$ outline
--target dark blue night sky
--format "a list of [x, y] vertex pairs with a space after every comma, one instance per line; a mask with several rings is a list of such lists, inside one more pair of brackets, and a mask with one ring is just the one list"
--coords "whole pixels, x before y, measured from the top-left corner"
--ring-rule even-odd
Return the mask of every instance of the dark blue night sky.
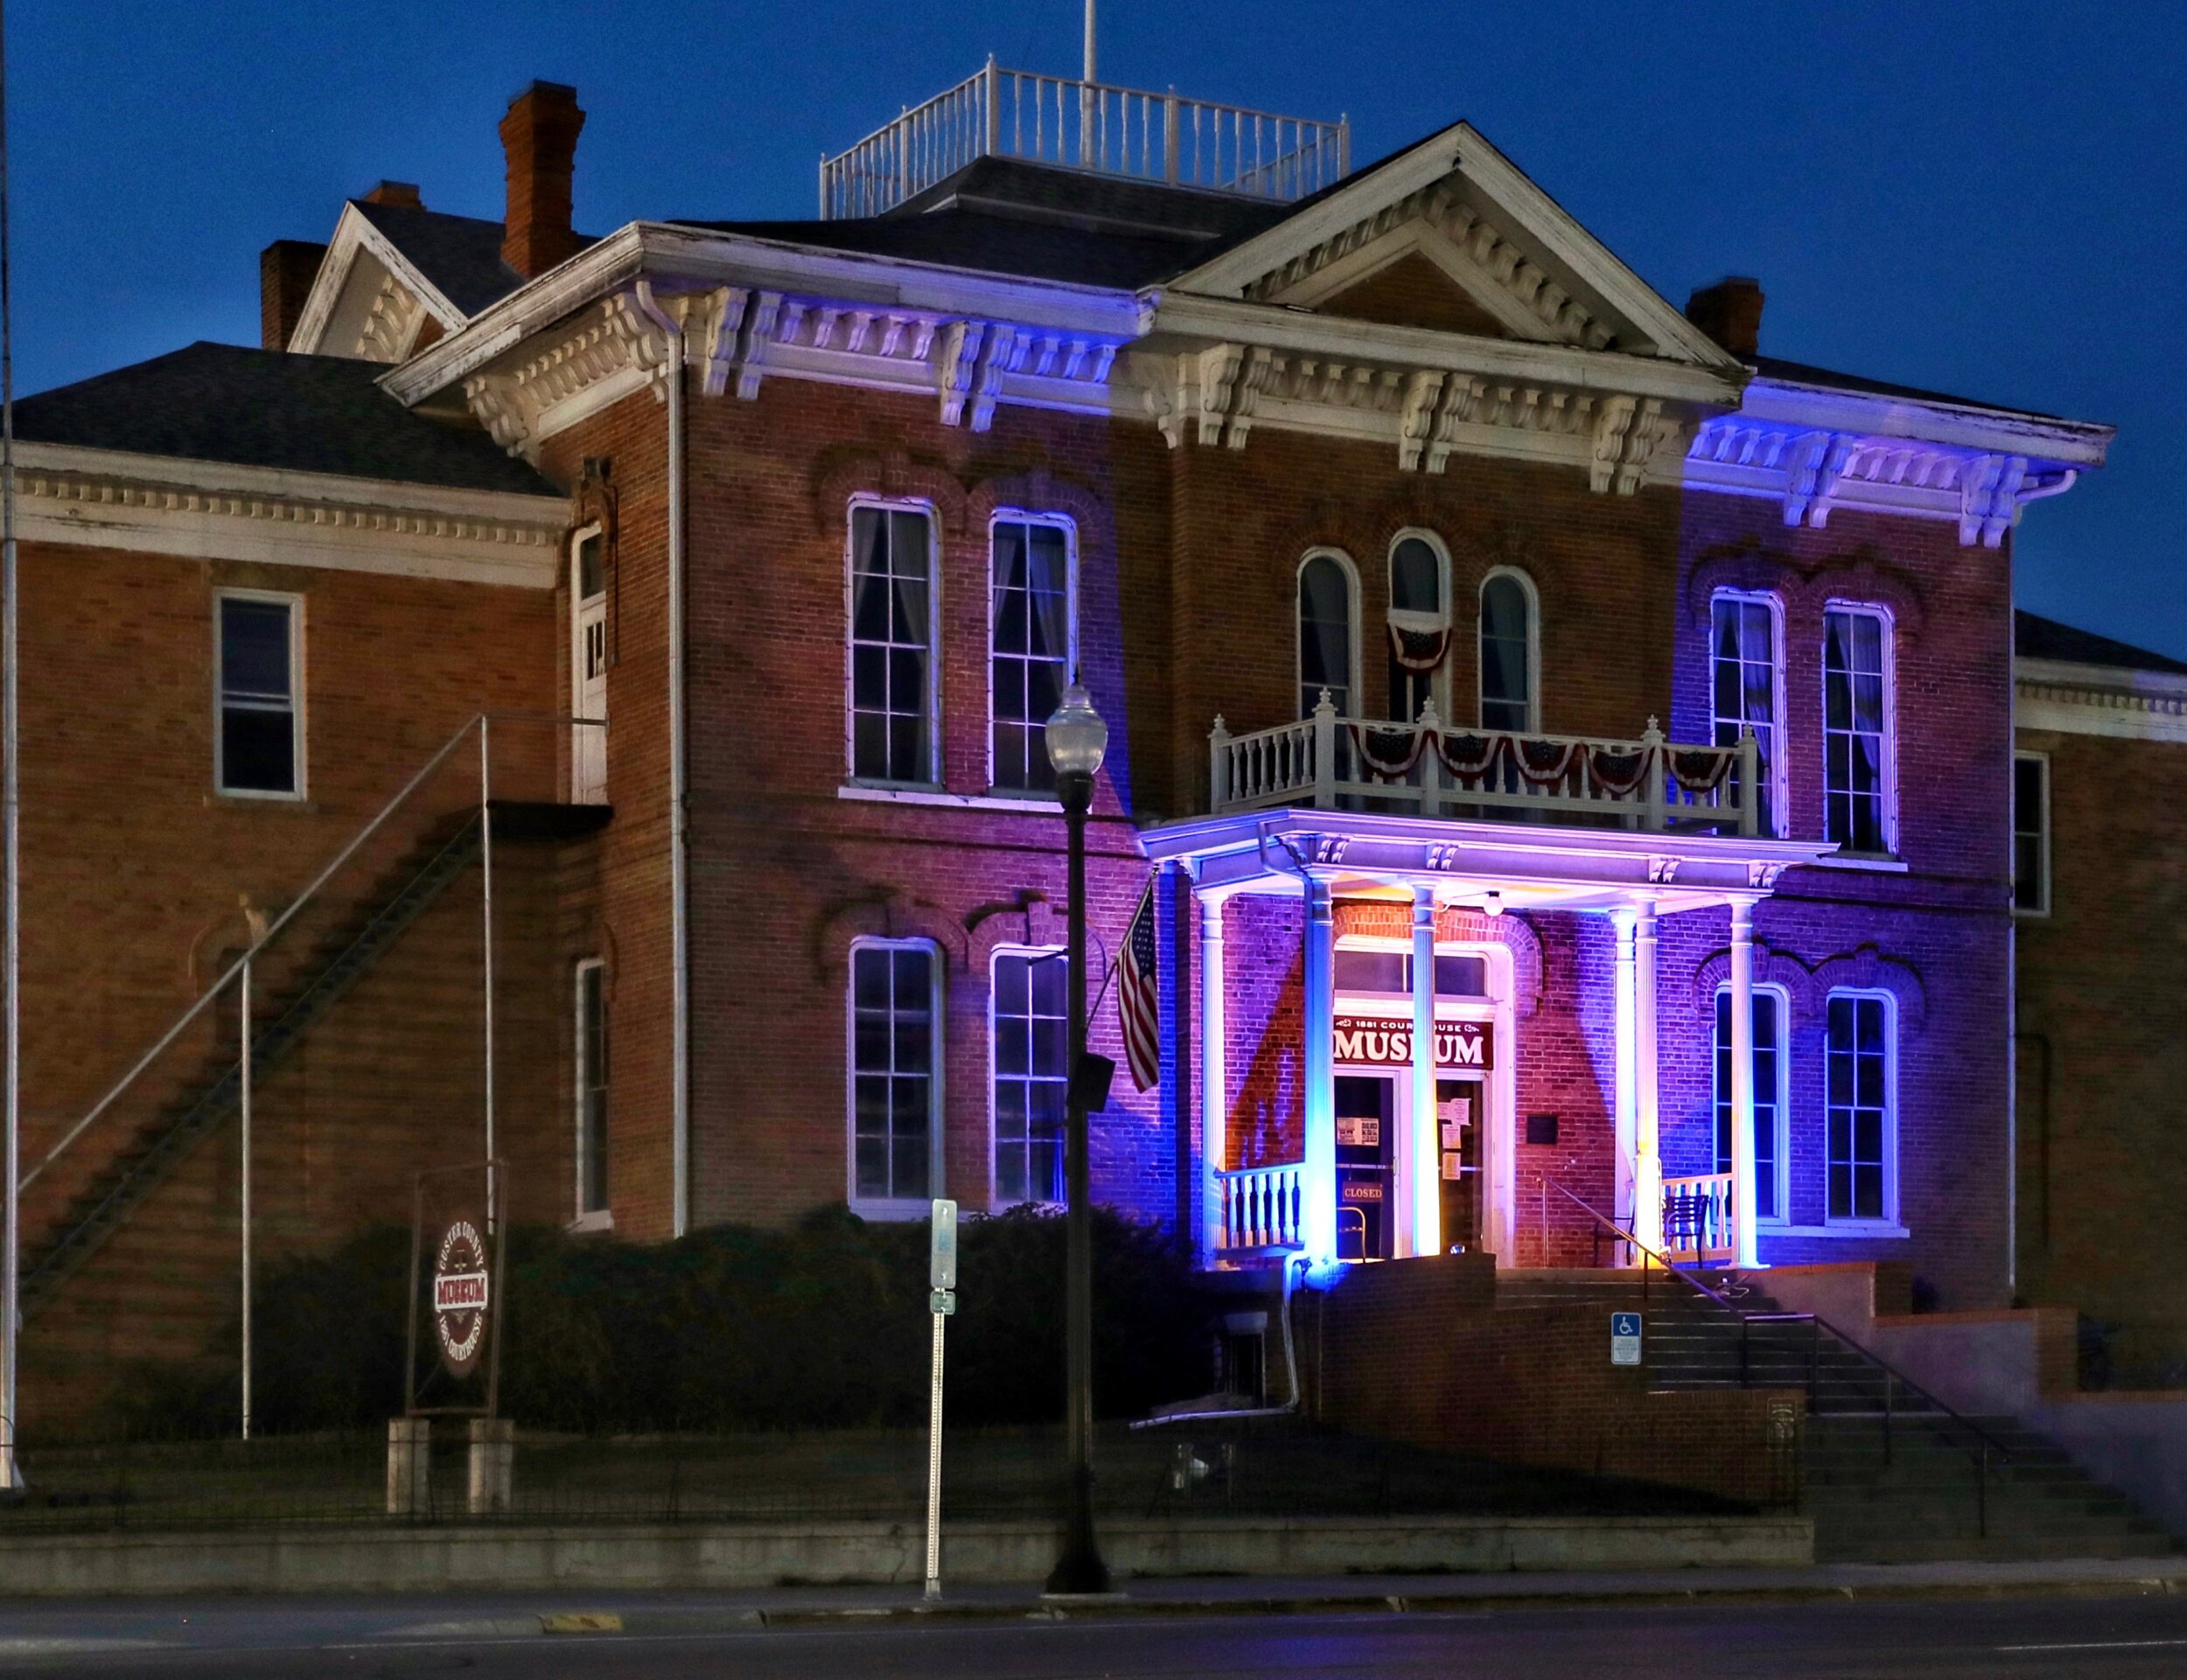
[[[1948, 4], [1471, 6], [1101, 0], [1102, 79], [1352, 122], [1359, 161], [1466, 116], [1673, 302], [1726, 271], [1757, 275], [1770, 295], [1763, 347], [1774, 355], [2120, 426], [2111, 468], [2027, 516], [2019, 583], [2023, 605], [2186, 657], [2187, 136], [2187, 6]], [[256, 342], [255, 252], [274, 237], [327, 238], [343, 199], [386, 177], [418, 181], [430, 207], [498, 218], [502, 167], [493, 126], [509, 96], [534, 76], [575, 83], [590, 118], [578, 153], [577, 222], [597, 233], [638, 217], [754, 218], [812, 214], [816, 160], [996, 55], [1008, 66], [1076, 73], [1080, 0], [977, 0], [972, 3], [123, 3], [113, 0], [22, 0], [10, 14], [19, 391], [37, 390], [204, 338]]]

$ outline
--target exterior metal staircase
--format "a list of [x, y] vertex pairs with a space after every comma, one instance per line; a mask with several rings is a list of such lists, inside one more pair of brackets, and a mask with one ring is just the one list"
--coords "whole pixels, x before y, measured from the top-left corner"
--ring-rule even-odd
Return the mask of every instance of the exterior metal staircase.
[[[38, 1313], [199, 1145], [238, 1116], [241, 1100], [241, 1066], [235, 1044], [212, 1052], [196, 1077], [157, 1112], [73, 1199], [43, 1242], [24, 1255], [20, 1290], [21, 1311], [25, 1321]], [[253, 1037], [254, 1067], [261, 1077], [280, 1068], [314, 1026], [349, 993], [402, 934], [433, 905], [479, 853], [481, 827], [476, 812], [432, 829], [304, 959], [292, 980], [263, 1003]]]
[[1643, 1365], [1651, 1388], [1666, 1390], [1743, 1387], [1794, 1390], [1808, 1397], [1800, 1450], [1800, 1508], [1814, 1518], [1818, 1561], [1909, 1562], [1959, 1558], [2116, 1558], [2163, 1555], [2178, 1548], [2174, 1537], [2124, 1495], [2086, 1475], [2058, 1446], [2008, 1418], [1962, 1418], [1809, 1315], [1789, 1314], [1734, 1273], [1684, 1272], [1714, 1292], [1714, 1298], [1674, 1279], [1625, 1270], [1503, 1273], [1498, 1279], [1498, 1307], [1582, 1307], [1644, 1313]]

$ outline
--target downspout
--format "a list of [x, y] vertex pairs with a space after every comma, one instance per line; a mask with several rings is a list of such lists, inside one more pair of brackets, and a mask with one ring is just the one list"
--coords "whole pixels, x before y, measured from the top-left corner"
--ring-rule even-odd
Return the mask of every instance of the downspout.
[[689, 1024], [687, 882], [688, 809], [686, 758], [684, 600], [686, 555], [684, 494], [685, 417], [685, 350], [682, 326], [656, 303], [650, 279], [640, 276], [632, 289], [634, 306], [664, 335], [668, 375], [666, 395], [667, 430], [667, 619], [670, 759], [670, 836], [672, 917], [673, 1158], [672, 1232], [680, 1238], [689, 1228]]

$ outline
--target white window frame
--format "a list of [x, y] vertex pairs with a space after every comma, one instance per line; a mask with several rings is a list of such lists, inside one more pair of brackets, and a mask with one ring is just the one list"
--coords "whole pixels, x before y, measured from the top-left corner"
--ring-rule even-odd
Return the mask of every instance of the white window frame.
[[[850, 498], [847, 507], [843, 576], [843, 709], [844, 779], [847, 785], [880, 788], [939, 789], [942, 782], [942, 660], [940, 641], [942, 617], [941, 521], [935, 505], [924, 499], [858, 494]], [[860, 509], [883, 513], [908, 512], [921, 514], [927, 525], [929, 572], [926, 715], [928, 730], [926, 777], [910, 781], [861, 777], [856, 771], [855, 652], [857, 642], [855, 633], [856, 518]]]
[[1818, 644], [1822, 711], [1821, 833], [1827, 840], [1829, 834], [1829, 737], [1827, 687], [1830, 679], [1827, 663], [1828, 617], [1839, 613], [1869, 616], [1879, 622], [1882, 676], [1883, 724], [1881, 813], [1883, 850], [1879, 853], [1861, 852], [1842, 846], [1836, 856], [1896, 858], [1898, 852], [1898, 805], [1895, 619], [1889, 609], [1877, 603], [1848, 599], [1830, 599], [1825, 603], [1823, 633]]
[[[570, 701], [569, 715], [574, 720], [577, 715], [576, 700], [583, 666], [583, 650], [580, 610], [585, 602], [595, 598], [581, 594], [582, 552], [588, 540], [603, 543], [601, 599], [607, 596], [606, 563], [604, 526], [597, 520], [571, 532], [568, 543], [569, 643], [570, 666], [566, 694]], [[574, 721], [570, 727], [572, 757], [570, 781], [574, 795], [578, 771], [577, 757], [593, 728]], [[604, 623], [611, 626], [611, 616], [604, 611]]]
[[[214, 787], [219, 798], [302, 804], [308, 797], [307, 770], [308, 765], [305, 673], [305, 597], [298, 593], [222, 587], [214, 589], [212, 628], [213, 650], [212, 697]], [[292, 791], [236, 788], [227, 785], [224, 759], [225, 693], [223, 607], [230, 600], [284, 606], [289, 610], [289, 655], [292, 737]]]
[[[1824, 1223], [1833, 1232], [1896, 1234], [1901, 1230], [1899, 1189], [1899, 1017], [1897, 996], [1885, 989], [1842, 987], [1831, 989], [1825, 997], [1821, 1037], [1823, 1055], [1822, 1106], [1823, 1131], [1821, 1154]], [[1880, 1001], [1885, 1026], [1884, 1112], [1883, 1133], [1883, 1212], [1878, 1217], [1834, 1215], [1830, 1204], [1830, 1058], [1832, 1055], [1828, 1019], [1829, 1004], [1837, 999]]]
[[1719, 603], [1765, 606], [1770, 613], [1771, 642], [1770, 654], [1772, 679], [1771, 737], [1766, 753], [1772, 834], [1781, 838], [1788, 833], [1789, 784], [1785, 749], [1786, 691], [1785, 617], [1782, 601], [1775, 592], [1721, 589], [1712, 592], [1705, 668], [1706, 696], [1713, 742], [1722, 724], [1746, 724], [1748, 721], [1720, 717], [1715, 709], [1716, 630], [1715, 611]]
[[[586, 996], [587, 978], [597, 972], [600, 977], [603, 1034], [607, 1030], [608, 1000], [604, 959], [597, 956], [579, 959], [573, 967], [573, 1051], [572, 1061], [575, 1157], [573, 1230], [612, 1230], [612, 1213], [604, 1196], [599, 1208], [587, 1208], [589, 1186], [587, 1171], [586, 1102], [592, 1039], [588, 1030]], [[603, 1148], [604, 1154], [611, 1133], [611, 1097], [604, 1083], [603, 1094], [610, 1112], [603, 1119]]]
[[[946, 1196], [946, 981], [941, 948], [930, 938], [861, 936], [851, 942], [843, 976], [845, 1171], [846, 1202], [859, 1216], [884, 1220], [907, 1220], [930, 1216], [932, 1199]], [[931, 1043], [930, 1050], [928, 1196], [922, 1197], [878, 1197], [862, 1196], [857, 1186], [856, 1040], [856, 969], [857, 953], [868, 950], [919, 950], [929, 957]]]
[[[1791, 1183], [1790, 1161], [1791, 1133], [1790, 1112], [1791, 1015], [1789, 993], [1776, 983], [1757, 983], [1751, 987], [1755, 997], [1768, 996], [1774, 1000], [1778, 1020], [1777, 1077], [1773, 1106], [1775, 1116], [1772, 1156], [1773, 1200], [1777, 1213], [1765, 1216], [1757, 1210], [1757, 1225], [1774, 1229], [1791, 1223], [1789, 1202]], [[1716, 1108], [1729, 1103], [1729, 1093], [1716, 1087], [1715, 1002], [1712, 1000], [1710, 1014], [1711, 1129], [1713, 1162]], [[1728, 981], [1716, 987], [1715, 1000], [1728, 998], [1732, 989]]]
[[1362, 701], [1361, 589], [1358, 568], [1349, 554], [1340, 549], [1324, 546], [1310, 548], [1303, 554], [1294, 572], [1291, 624], [1294, 672], [1293, 692], [1301, 698], [1301, 718], [1311, 715], [1313, 703], [1306, 700], [1301, 645], [1303, 577], [1308, 566], [1324, 558], [1336, 563], [1343, 575], [1346, 588], [1347, 658], [1351, 679], [1345, 703], [1338, 708], [1338, 715], [1355, 719], [1364, 716]]
[[1066, 655], [1064, 662], [1066, 685], [1080, 666], [1080, 557], [1076, 522], [1066, 514], [1013, 508], [996, 508], [988, 522], [986, 575], [987, 651], [985, 724], [986, 786], [994, 798], [1053, 801], [1052, 790], [1033, 787], [1003, 787], [997, 784], [995, 744], [996, 718], [994, 676], [996, 631], [995, 560], [996, 527], [1003, 522], [1059, 529], [1064, 534], [1066, 569]]
[[[2009, 801], [2011, 810], [2011, 853], [2015, 871], [2012, 885], [2012, 913], [2020, 919], [2045, 919], [2051, 914], [2053, 885], [2052, 863], [2052, 784], [2051, 756], [2044, 752], [2016, 749], [2014, 755], [2015, 774]], [[2037, 903], [2024, 907], [2019, 903], [2016, 868], [2020, 830], [2017, 814], [2017, 767], [2022, 762], [2035, 763], [2039, 768], [2039, 855]]]
[[[1067, 963], [1067, 947], [1016, 944], [996, 946], [989, 959], [987, 1017], [988, 1070], [988, 1186], [989, 1208], [997, 1209], [1012, 1206], [1045, 1207], [1061, 1205], [1036, 1200], [1004, 1201], [999, 1188], [999, 1133], [996, 1100], [1000, 1074], [997, 1054], [996, 972], [1002, 959], [1052, 958]], [[1066, 988], [1070, 979], [1066, 970]]]
[[1481, 657], [1481, 645], [1485, 638], [1485, 596], [1491, 583], [1506, 577], [1518, 582], [1526, 598], [1527, 611], [1527, 691], [1526, 698], [1527, 722], [1520, 734], [1535, 734], [1542, 730], [1541, 638], [1541, 616], [1539, 589], [1528, 573], [1516, 567], [1499, 565], [1490, 569], [1482, 578], [1476, 595], [1476, 726], [1486, 731], [1490, 727], [1485, 721], [1485, 663]]
[[[1386, 624], [1417, 633], [1453, 632], [1455, 616], [1453, 568], [1449, 549], [1439, 535], [1426, 528], [1408, 526], [1394, 533], [1385, 552]], [[1399, 610], [1394, 606], [1394, 561], [1399, 548], [1408, 540], [1422, 541], [1436, 556], [1441, 610], [1436, 615]], [[1439, 715], [1448, 723], [1450, 711], [1450, 661], [1447, 658], [1432, 677], [1430, 692]], [[1416, 718], [1391, 718], [1390, 722], [1409, 727]], [[1354, 689], [1360, 687], [1365, 673], [1355, 669]], [[1386, 633], [1383, 652], [1386, 663], [1389, 660]], [[1390, 710], [1398, 710], [1393, 701]]]

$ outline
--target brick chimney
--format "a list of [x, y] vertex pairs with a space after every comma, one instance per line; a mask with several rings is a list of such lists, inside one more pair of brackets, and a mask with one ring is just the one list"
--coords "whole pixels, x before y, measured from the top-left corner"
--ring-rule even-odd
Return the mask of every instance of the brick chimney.
[[1765, 298], [1757, 279], [1745, 276], [1729, 276], [1691, 294], [1685, 310], [1687, 319], [1723, 348], [1743, 359], [1751, 361], [1757, 354], [1759, 332]]
[[285, 352], [328, 248], [324, 243], [281, 239], [266, 247], [261, 254], [262, 345], [268, 350]]
[[502, 259], [525, 278], [534, 277], [575, 254], [579, 247], [571, 228], [574, 154], [585, 115], [577, 106], [574, 87], [536, 80], [513, 101], [499, 127], [507, 160], [507, 194]]
[[423, 208], [420, 189], [416, 184], [381, 179], [363, 199], [364, 202], [378, 205], [397, 206], [414, 208]]

